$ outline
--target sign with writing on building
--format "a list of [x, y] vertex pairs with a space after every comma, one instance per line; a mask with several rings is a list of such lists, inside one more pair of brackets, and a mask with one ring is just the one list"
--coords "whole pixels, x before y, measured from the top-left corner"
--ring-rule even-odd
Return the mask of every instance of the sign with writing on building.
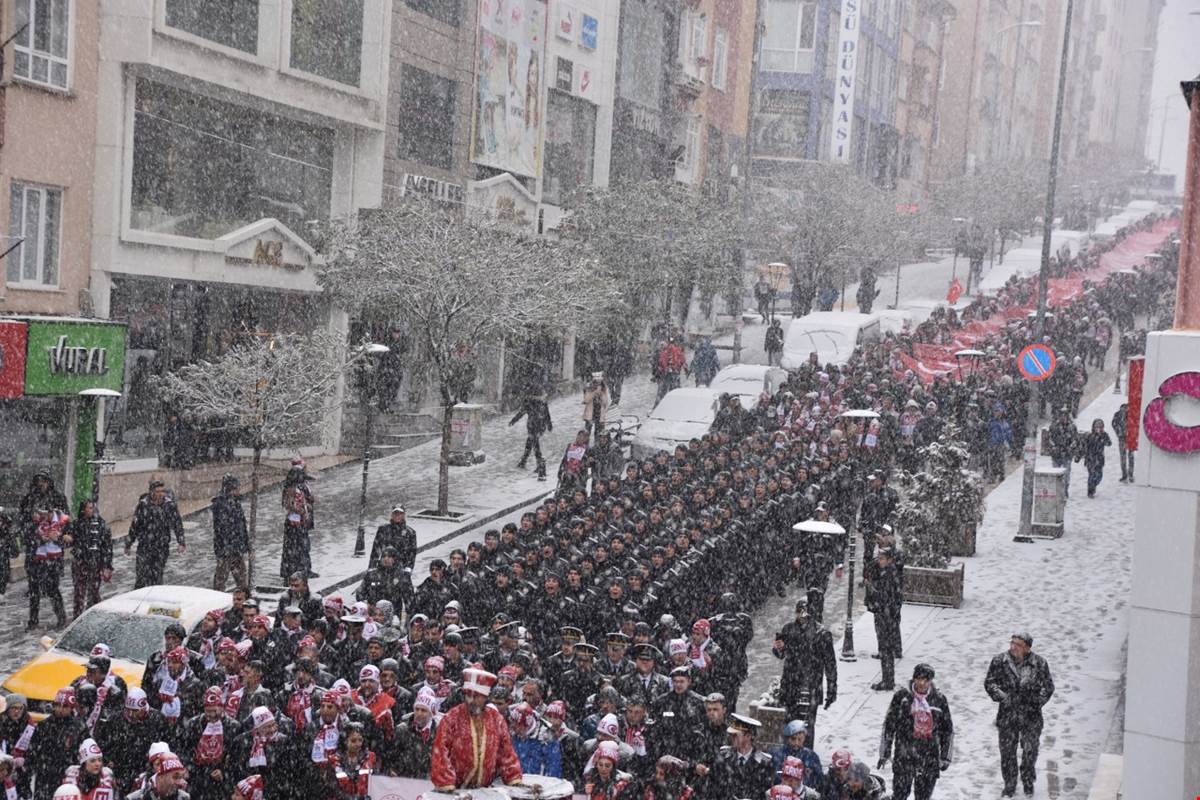
[[464, 200], [465, 193], [462, 185], [410, 173], [405, 173], [401, 185], [401, 196], [419, 196], [445, 203], [461, 204]]
[[860, 17], [859, 0], [842, 0], [839, 36], [836, 55], [837, 65], [832, 112], [831, 144], [830, 157], [833, 162], [849, 163], [852, 155], [852, 140], [859, 39]]
[[555, 88], [561, 91], [567, 92], [571, 92], [573, 88], [573, 62], [568, 59], [557, 57], [556, 64], [556, 75]]
[[580, 35], [580, 44], [584, 49], [595, 50], [598, 45], [598, 32], [599, 22], [598, 18], [591, 16], [583, 13], [582, 17]]
[[566, 3], [560, 2], [558, 8], [558, 13], [557, 24], [555, 27], [556, 35], [563, 40], [571, 41], [575, 38], [579, 17], [579, 13], [577, 9]]
[[580, 66], [576, 71], [576, 81], [575, 94], [583, 98], [590, 99], [594, 93], [593, 88], [594, 84], [592, 70], [588, 68]]
[[21, 397], [24, 391], [27, 338], [27, 326], [25, 322], [0, 320], [0, 398], [8, 399]]
[[81, 322], [31, 319], [28, 324], [24, 393], [28, 395], [74, 395], [85, 389], [103, 388], [121, 392], [123, 387], [126, 340], [126, 325], [101, 322]]
[[305, 241], [277, 220], [268, 218], [246, 225], [219, 238], [217, 242], [223, 245], [226, 262], [260, 268], [301, 271], [310, 265], [314, 252]]

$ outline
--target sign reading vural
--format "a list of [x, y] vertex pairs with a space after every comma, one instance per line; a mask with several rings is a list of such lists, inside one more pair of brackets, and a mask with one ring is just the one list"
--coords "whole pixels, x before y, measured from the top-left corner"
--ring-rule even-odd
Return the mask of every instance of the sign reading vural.
[[26, 395], [72, 395], [86, 389], [101, 388], [122, 391], [126, 342], [126, 328], [123, 324], [29, 319], [24, 391]]

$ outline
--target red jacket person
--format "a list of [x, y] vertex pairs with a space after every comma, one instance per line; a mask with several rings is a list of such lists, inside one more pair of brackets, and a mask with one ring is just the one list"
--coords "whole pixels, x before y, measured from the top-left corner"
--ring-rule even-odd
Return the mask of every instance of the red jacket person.
[[462, 691], [465, 701], [450, 710], [438, 726], [431, 754], [431, 781], [439, 792], [448, 792], [457, 789], [486, 787], [491, 785], [498, 773], [506, 785], [520, 783], [523, 777], [521, 766], [512, 744], [506, 720], [487, 700], [498, 677], [476, 666], [464, 670]]

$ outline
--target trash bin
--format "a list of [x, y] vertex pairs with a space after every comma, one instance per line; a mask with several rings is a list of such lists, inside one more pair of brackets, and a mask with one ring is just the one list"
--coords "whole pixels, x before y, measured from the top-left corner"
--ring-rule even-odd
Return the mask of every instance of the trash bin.
[[449, 463], [456, 466], [469, 466], [483, 462], [486, 456], [481, 448], [482, 442], [482, 418], [483, 406], [476, 404], [466, 404], [460, 403], [453, 407], [451, 423], [451, 435]]
[[1034, 473], [1032, 527], [1031, 531], [1034, 536], [1046, 538], [1060, 538], [1063, 533], [1064, 516], [1066, 500], [1066, 469], [1054, 467], [1037, 467]]

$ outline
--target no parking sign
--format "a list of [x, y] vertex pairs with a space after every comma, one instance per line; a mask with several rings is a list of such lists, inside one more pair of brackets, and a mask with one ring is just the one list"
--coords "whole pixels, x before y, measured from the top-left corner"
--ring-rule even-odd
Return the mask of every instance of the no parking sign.
[[1042, 344], [1035, 344], [1025, 347], [1018, 356], [1017, 365], [1020, 372], [1030, 382], [1038, 382], [1048, 379], [1054, 373], [1056, 366], [1056, 357], [1053, 351], [1049, 346]]

